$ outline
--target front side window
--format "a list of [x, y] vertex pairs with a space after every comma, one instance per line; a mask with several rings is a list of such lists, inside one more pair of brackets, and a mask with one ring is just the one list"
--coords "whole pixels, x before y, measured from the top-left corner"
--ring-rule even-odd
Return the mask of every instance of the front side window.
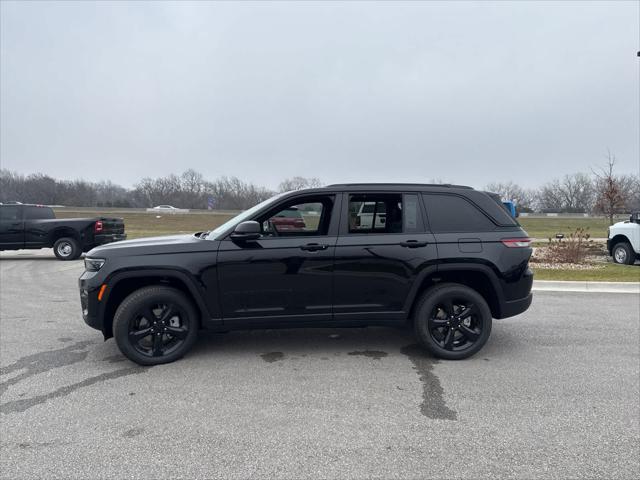
[[270, 212], [259, 219], [264, 237], [293, 236], [327, 235], [333, 203], [331, 196], [325, 197], [317, 197], [302, 201], [298, 200], [291, 204], [284, 205], [274, 211]]
[[402, 233], [403, 229], [403, 203], [401, 194], [350, 194], [349, 199], [348, 211], [349, 219], [349, 233]]

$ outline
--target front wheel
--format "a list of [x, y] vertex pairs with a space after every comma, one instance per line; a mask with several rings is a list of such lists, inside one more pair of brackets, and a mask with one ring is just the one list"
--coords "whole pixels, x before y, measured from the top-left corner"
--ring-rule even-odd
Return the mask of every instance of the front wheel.
[[139, 289], [127, 297], [119, 306], [114, 317], [113, 330], [115, 340], [121, 352], [132, 361], [141, 365], [154, 365], [172, 362], [184, 356], [191, 348], [196, 341], [199, 325], [197, 312], [192, 303], [181, 291], [166, 286], [151, 286]]
[[471, 356], [479, 351], [487, 341], [490, 335], [492, 324], [492, 315], [486, 301], [478, 292], [464, 285], [449, 283], [435, 286], [428, 290], [423, 294], [415, 311], [414, 320], [414, 327], [416, 335], [421, 344], [433, 355], [440, 358], [452, 360], [464, 359]]
[[635, 254], [631, 248], [630, 244], [625, 242], [621, 242], [616, 244], [613, 249], [612, 256], [615, 263], [622, 264], [632, 265], [635, 260]]

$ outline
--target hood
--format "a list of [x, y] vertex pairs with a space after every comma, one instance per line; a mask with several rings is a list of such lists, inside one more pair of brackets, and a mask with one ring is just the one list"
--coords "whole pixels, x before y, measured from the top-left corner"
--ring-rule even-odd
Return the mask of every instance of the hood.
[[217, 242], [196, 237], [194, 233], [184, 235], [174, 235], [144, 238], [115, 242], [96, 247], [87, 253], [88, 257], [106, 258], [117, 256], [142, 255], [150, 255], [166, 253], [179, 253], [214, 249]]

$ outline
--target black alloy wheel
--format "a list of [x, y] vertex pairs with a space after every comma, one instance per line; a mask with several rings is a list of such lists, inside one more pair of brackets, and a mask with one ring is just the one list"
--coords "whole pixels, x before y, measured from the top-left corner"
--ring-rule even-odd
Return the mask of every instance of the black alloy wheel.
[[180, 358], [191, 349], [197, 338], [200, 325], [198, 313], [192, 302], [182, 291], [166, 286], [148, 286], [135, 291], [126, 298], [119, 306], [114, 317], [113, 332], [118, 347], [127, 358], [141, 365], [153, 365], [171, 362]]
[[481, 349], [486, 342], [490, 334], [492, 323], [491, 312], [485, 300], [478, 292], [464, 285], [452, 284], [443, 284], [432, 288], [423, 295], [417, 308], [414, 320], [416, 334], [423, 345], [435, 356], [448, 359], [460, 359], [469, 357]]

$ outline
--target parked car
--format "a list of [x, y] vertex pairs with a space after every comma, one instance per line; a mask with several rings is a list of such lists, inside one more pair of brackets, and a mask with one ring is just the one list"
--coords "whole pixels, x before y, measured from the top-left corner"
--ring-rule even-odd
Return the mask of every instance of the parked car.
[[169, 205], [160, 205], [153, 207], [152, 210], [159, 211], [172, 211], [181, 210], [176, 207]]
[[[530, 238], [499, 202], [483, 192], [462, 186], [409, 184], [343, 184], [276, 195], [237, 216], [210, 232], [133, 240], [97, 247], [88, 253], [79, 286], [83, 318], [87, 324], [102, 331], [105, 339], [113, 336], [123, 355], [144, 366], [170, 362], [181, 357], [192, 347], [201, 328], [224, 332], [234, 329], [312, 327], [412, 326], [419, 342], [435, 356], [446, 359], [463, 359], [479, 351], [489, 338], [493, 319], [507, 318], [525, 311], [531, 303], [533, 275], [527, 264], [532, 253]], [[302, 230], [280, 231], [270, 229], [268, 219], [293, 209], [320, 212], [317, 223]], [[386, 223], [356, 226], [352, 218], [368, 203], [385, 204]]]
[[14, 204], [0, 204], [0, 250], [34, 249], [53, 248], [55, 256], [62, 260], [72, 260], [77, 258], [83, 253], [99, 245], [126, 239], [124, 231], [124, 221], [120, 218], [82, 218], [56, 219], [54, 211], [49, 206]]
[[640, 212], [636, 212], [630, 216], [629, 221], [619, 222], [608, 228], [607, 250], [612, 257], [615, 263], [631, 265], [635, 263], [636, 259], [640, 259]]
[[279, 212], [267, 221], [271, 223], [271, 227], [279, 232], [302, 231], [306, 228], [306, 224], [300, 211], [295, 207], [293, 206], [280, 212]]

